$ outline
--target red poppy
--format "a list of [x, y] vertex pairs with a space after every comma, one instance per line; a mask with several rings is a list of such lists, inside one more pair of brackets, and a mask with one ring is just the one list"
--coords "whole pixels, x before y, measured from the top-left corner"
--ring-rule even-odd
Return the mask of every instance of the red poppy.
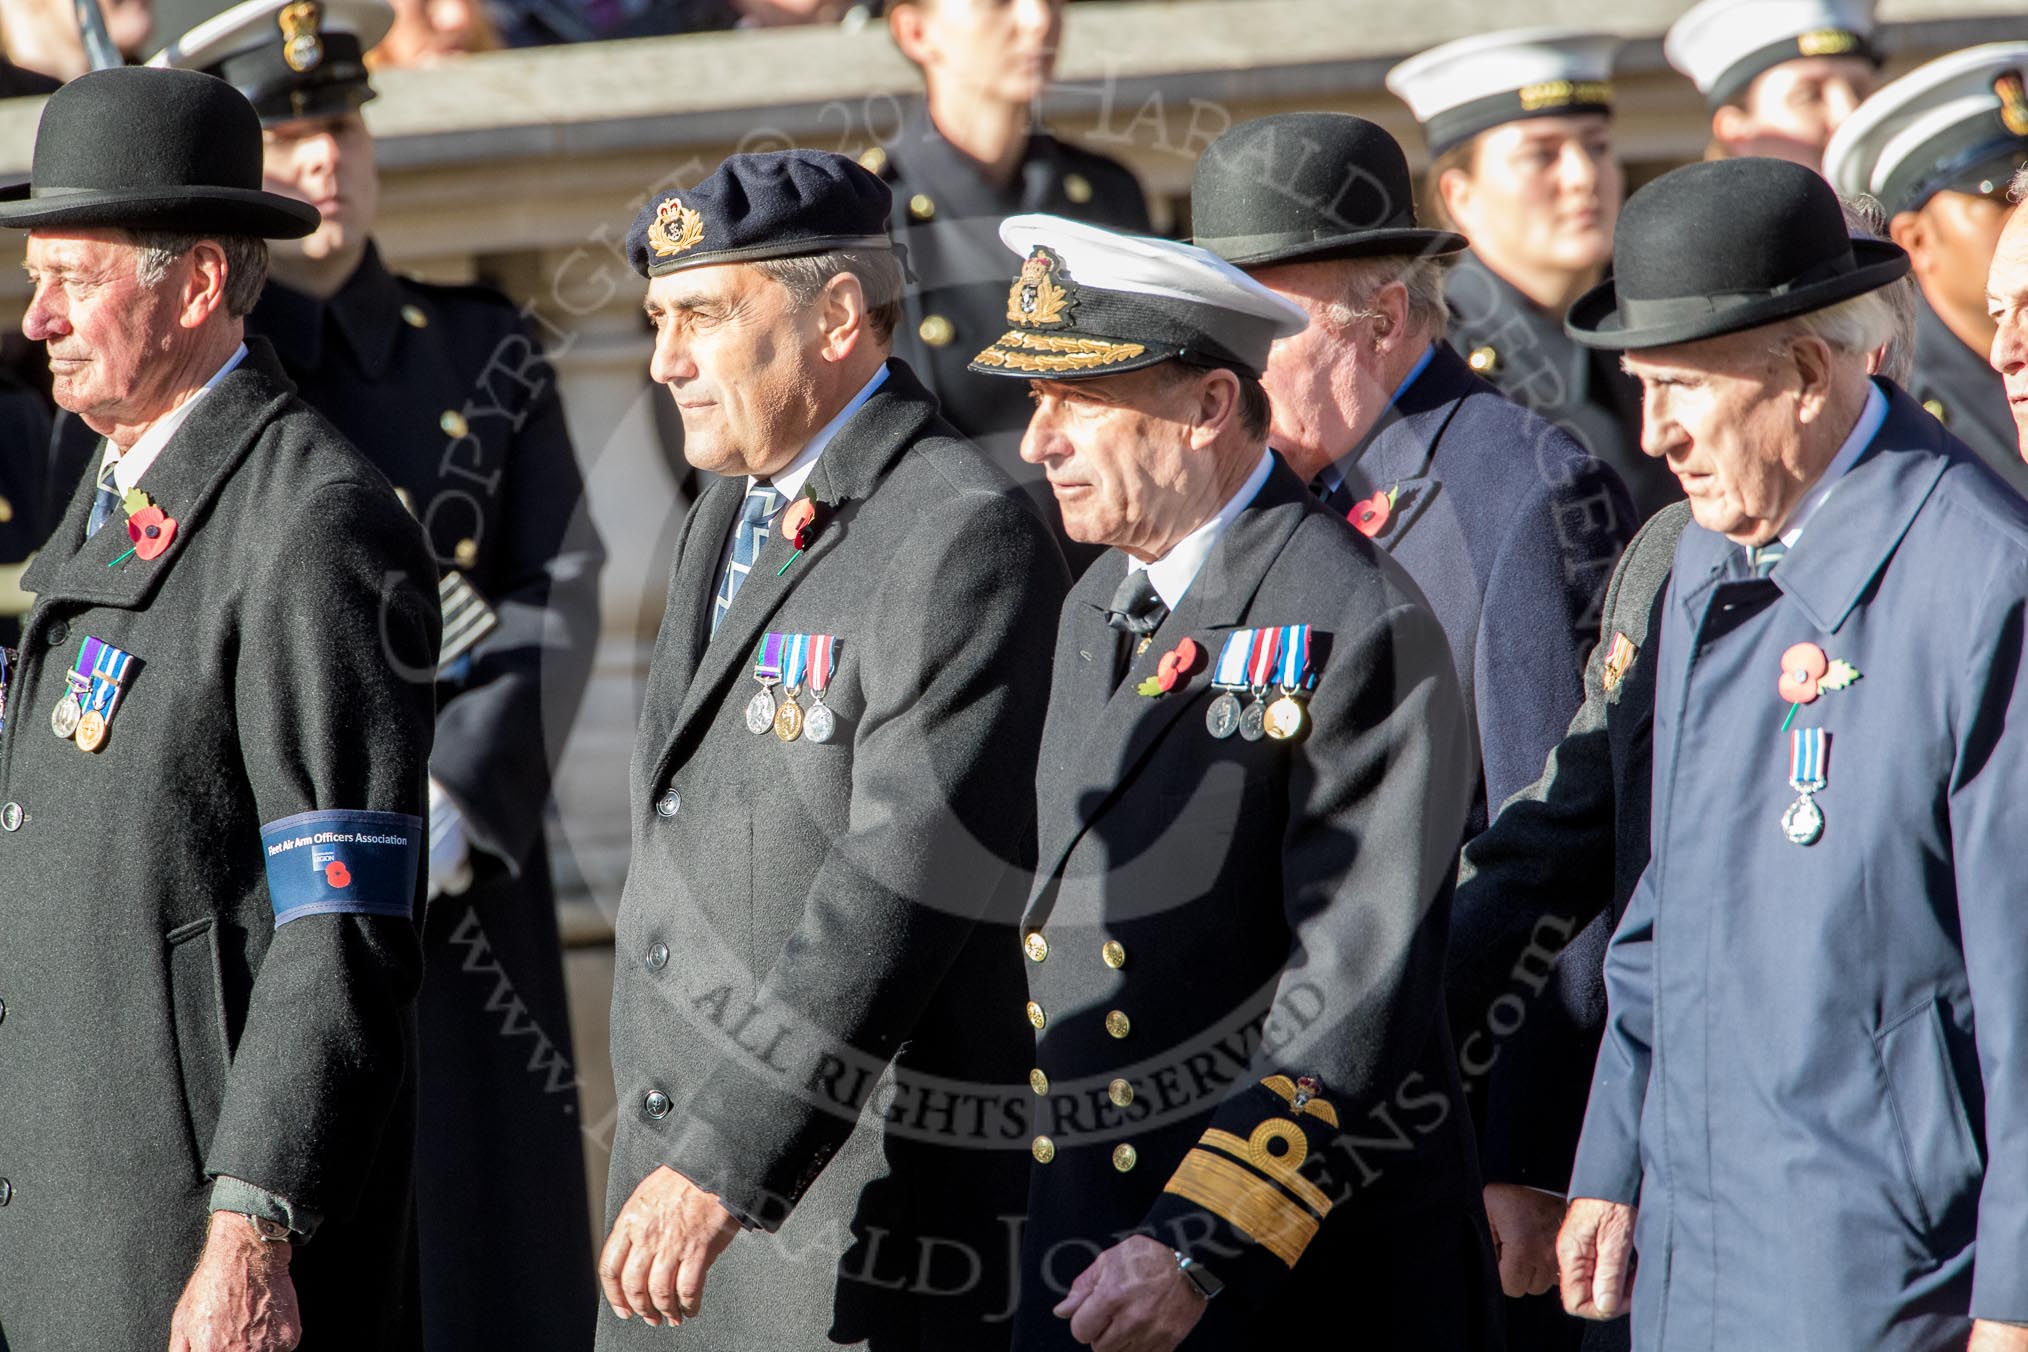
[[1812, 643], [1805, 642], [1793, 645], [1786, 650], [1781, 659], [1781, 673], [1778, 683], [1778, 691], [1783, 699], [1793, 704], [1813, 703], [1819, 696], [1821, 682], [1830, 669], [1829, 659], [1820, 647]]
[[1158, 663], [1157, 680], [1163, 693], [1168, 693], [1185, 680], [1195, 671], [1200, 651], [1193, 639], [1185, 637], [1176, 647], [1162, 656]]
[[129, 516], [127, 523], [128, 533], [134, 545], [134, 552], [144, 561], [153, 560], [166, 550], [175, 537], [178, 523], [158, 506], [150, 506]]
[[328, 885], [336, 890], [350, 886], [352, 877], [344, 861], [334, 861], [325, 867], [324, 871]]
[[1370, 498], [1356, 503], [1347, 517], [1348, 522], [1369, 538], [1376, 536], [1385, 529], [1391, 517], [1394, 496], [1388, 491], [1379, 491]]
[[806, 497], [798, 499], [784, 511], [780, 524], [780, 534], [797, 550], [806, 549], [815, 536], [818, 512], [817, 505], [812, 499]]

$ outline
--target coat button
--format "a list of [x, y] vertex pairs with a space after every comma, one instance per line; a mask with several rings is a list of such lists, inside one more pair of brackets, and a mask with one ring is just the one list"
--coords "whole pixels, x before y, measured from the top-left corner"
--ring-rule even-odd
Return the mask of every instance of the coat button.
[[4, 1000], [0, 1000], [0, 1023], [4, 1023], [6, 1012], [6, 1006]]
[[446, 410], [440, 417], [439, 424], [442, 431], [453, 438], [462, 438], [468, 434], [469, 426], [464, 416], [456, 410]]
[[1138, 1158], [1136, 1149], [1130, 1144], [1123, 1143], [1116, 1147], [1112, 1154], [1113, 1168], [1122, 1173], [1130, 1172], [1135, 1166]]
[[1108, 941], [1102, 946], [1101, 953], [1102, 959], [1107, 967], [1117, 970], [1124, 967], [1126, 960], [1126, 952], [1122, 944], [1116, 941]]
[[1063, 182], [1065, 195], [1070, 202], [1077, 205], [1083, 205], [1090, 202], [1094, 194], [1090, 181], [1080, 174], [1073, 173], [1066, 176]]
[[1482, 376], [1491, 375], [1500, 369], [1500, 356], [1497, 350], [1488, 344], [1473, 348], [1468, 357], [1468, 365], [1473, 372]]
[[662, 1091], [656, 1090], [648, 1093], [643, 1100], [643, 1109], [648, 1117], [655, 1120], [666, 1118], [672, 1107], [672, 1100]]
[[1039, 1095], [1047, 1094], [1049, 1087], [1049, 1081], [1046, 1073], [1039, 1068], [1033, 1068], [1029, 1076], [1029, 1083], [1033, 1092]]
[[0, 495], [0, 525], [11, 523], [16, 515], [12, 504], [4, 495]]
[[420, 329], [427, 328], [429, 321], [427, 315], [423, 310], [412, 304], [408, 304], [401, 307], [400, 313], [403, 321], [413, 328]]
[[859, 165], [870, 173], [878, 175], [884, 172], [889, 162], [889, 157], [884, 148], [876, 145], [865, 150], [858, 158]]
[[1129, 1035], [1131, 1025], [1128, 1016], [1122, 1011], [1115, 1009], [1106, 1014], [1104, 1021], [1107, 1032], [1116, 1039], [1124, 1039]]
[[918, 333], [921, 340], [928, 346], [934, 348], [942, 348], [948, 346], [956, 337], [955, 325], [945, 316], [933, 314], [925, 318], [919, 326]]
[[454, 547], [453, 553], [454, 561], [461, 570], [469, 570], [476, 565], [479, 555], [478, 545], [475, 539], [469, 537], [460, 539]]
[[10, 1181], [4, 1178], [0, 1178], [0, 1207], [4, 1207], [12, 1200], [13, 1189]]
[[1108, 1090], [1109, 1098], [1114, 1106], [1124, 1108], [1132, 1104], [1136, 1095], [1132, 1086], [1125, 1078], [1117, 1078], [1110, 1082]]
[[1032, 1000], [1026, 1003], [1026, 1013], [1028, 1020], [1033, 1027], [1038, 1030], [1042, 1029], [1046, 1023], [1046, 1016], [1045, 1012], [1040, 1004]]
[[681, 804], [680, 793], [672, 786], [656, 801], [654, 809], [659, 816], [668, 819], [677, 817]]
[[1047, 1136], [1036, 1136], [1031, 1145], [1031, 1155], [1037, 1163], [1046, 1165], [1054, 1159], [1056, 1151], [1053, 1141]]
[[911, 217], [918, 222], [927, 222], [936, 215], [936, 204], [927, 194], [916, 194], [911, 197], [908, 206]]
[[1049, 946], [1043, 934], [1039, 931], [1032, 931], [1024, 938], [1024, 949], [1028, 957], [1037, 964], [1043, 962], [1048, 955]]
[[0, 829], [10, 833], [18, 831], [23, 821], [23, 810], [17, 802], [9, 802], [0, 807]]
[[652, 945], [648, 951], [646, 959], [646, 965], [650, 970], [659, 971], [666, 967], [669, 957], [669, 948], [664, 944], [659, 942]]
[[52, 648], [61, 646], [66, 642], [69, 635], [69, 630], [66, 622], [59, 620], [51, 624], [45, 632], [45, 639], [48, 646]]

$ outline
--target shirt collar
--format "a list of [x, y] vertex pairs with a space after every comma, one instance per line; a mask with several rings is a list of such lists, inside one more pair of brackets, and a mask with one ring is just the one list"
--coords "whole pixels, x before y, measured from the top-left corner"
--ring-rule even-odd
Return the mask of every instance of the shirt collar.
[[195, 394], [153, 424], [123, 455], [108, 438], [102, 453], [99, 477], [102, 482], [107, 466], [111, 466], [116, 486], [121, 495], [133, 490], [202, 397], [243, 361], [249, 352], [243, 342], [231, 356]]
[[1128, 572], [1145, 569], [1165, 605], [1174, 612], [1220, 538], [1242, 511], [1252, 502], [1268, 479], [1273, 463], [1272, 453], [1263, 450], [1260, 460], [1244, 483], [1213, 517], [1183, 539], [1162, 558], [1149, 565], [1130, 558]]
[[1822, 475], [1806, 494], [1779, 537], [1784, 547], [1793, 548], [1808, 522], [1819, 510], [1848, 471], [1879, 433], [1887, 418], [1888, 403], [1877, 384], [1869, 382], [1868, 398], [1851, 432]]
[[[798, 496], [822, 453], [828, 444], [850, 419], [884, 383], [889, 373], [884, 363], [845, 407], [817, 432], [787, 468], [771, 477], [771, 485], [784, 502]], [[750, 474], [747, 479], [747, 491], [751, 493], [759, 481]]]
[[[1425, 371], [1429, 367], [1435, 356], [1435, 343], [1431, 342], [1425, 349], [1422, 355], [1395, 389], [1381, 415], [1382, 419], [1400, 400], [1403, 395]], [[1318, 476], [1327, 490], [1335, 492], [1343, 486], [1345, 476], [1339, 462], [1334, 462], [1326, 467]]]

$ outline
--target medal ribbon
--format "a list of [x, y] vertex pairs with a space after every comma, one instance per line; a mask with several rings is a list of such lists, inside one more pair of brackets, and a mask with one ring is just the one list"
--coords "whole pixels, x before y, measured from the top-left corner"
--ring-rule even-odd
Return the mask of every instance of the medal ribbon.
[[809, 665], [809, 682], [813, 696], [820, 700], [828, 688], [835, 667], [837, 639], [829, 635], [817, 635], [810, 638]]
[[1285, 627], [1280, 632], [1281, 653], [1278, 665], [1277, 682], [1283, 690], [1292, 692], [1306, 687], [1309, 681], [1308, 651], [1311, 625], [1306, 624]]
[[97, 645], [91, 668], [89, 692], [84, 702], [85, 711], [97, 713], [109, 723], [132, 657], [127, 653], [95, 639], [87, 639], [87, 645]]
[[1248, 687], [1261, 690], [1266, 687], [1275, 668], [1282, 630], [1273, 628], [1264, 628], [1255, 631], [1247, 669]]
[[1799, 792], [1812, 792], [1822, 789], [1826, 784], [1825, 774], [1829, 735], [1821, 726], [1792, 730], [1791, 786]]
[[772, 632], [764, 635], [761, 645], [756, 654], [755, 679], [767, 686], [780, 680], [782, 673], [782, 655], [784, 635]]
[[1231, 690], [1244, 688], [1246, 672], [1250, 651], [1256, 632], [1252, 630], [1237, 630], [1228, 635], [1215, 670], [1213, 684], [1218, 688]]
[[802, 687], [805, 678], [809, 653], [810, 636], [805, 634], [784, 635], [786, 640], [782, 663], [784, 683], [788, 692], [792, 695]]
[[101, 640], [87, 636], [81, 644], [77, 658], [73, 664], [72, 671], [81, 679], [73, 684], [88, 685], [91, 675], [96, 673], [98, 662], [102, 652], [107, 646]]
[[5, 724], [6, 698], [10, 665], [10, 650], [0, 646], [0, 730], [4, 730]]

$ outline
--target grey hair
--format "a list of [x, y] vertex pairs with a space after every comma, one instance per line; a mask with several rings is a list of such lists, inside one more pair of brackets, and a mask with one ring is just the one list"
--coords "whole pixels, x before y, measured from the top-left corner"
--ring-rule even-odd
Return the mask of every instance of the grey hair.
[[265, 239], [240, 235], [207, 235], [166, 231], [128, 231], [129, 242], [137, 249], [136, 279], [145, 289], [160, 285], [170, 266], [203, 240], [210, 239], [220, 246], [226, 261], [225, 303], [228, 315], [239, 319], [250, 312], [259, 298], [267, 277], [269, 254]]
[[1767, 334], [1769, 357], [1783, 358], [1796, 341], [1806, 338], [1820, 339], [1835, 353], [1867, 356], [1898, 337], [1896, 309], [1884, 289], [1864, 293], [1833, 305], [1771, 325]]
[[823, 253], [755, 261], [752, 266], [786, 288], [798, 307], [813, 303], [832, 278], [845, 273], [858, 280], [867, 302], [869, 326], [880, 344], [890, 345], [902, 315], [903, 271], [899, 258], [892, 251], [875, 249], [849, 249]]
[[2016, 171], [2009, 188], [2009, 199], [2017, 204], [2028, 201], [2028, 164]]
[[1445, 299], [1445, 273], [1442, 261], [1433, 257], [1385, 257], [1349, 263], [1345, 299], [1332, 302], [1328, 308], [1329, 321], [1337, 328], [1348, 328], [1354, 323], [1379, 317], [1372, 304], [1386, 285], [1399, 281], [1407, 290], [1407, 322], [1410, 328], [1424, 332], [1433, 340], [1442, 339], [1448, 331], [1449, 313]]
[[[1877, 374], [1899, 385], [1908, 386], [1914, 374], [1918, 295], [1917, 284], [1912, 275], [1907, 275], [1875, 293], [1884, 299], [1892, 314], [1892, 332], [1884, 342]], [[1855, 238], [1881, 240], [1889, 239], [1889, 220], [1884, 205], [1872, 194], [1859, 193], [1840, 197], [1848, 232]]]

